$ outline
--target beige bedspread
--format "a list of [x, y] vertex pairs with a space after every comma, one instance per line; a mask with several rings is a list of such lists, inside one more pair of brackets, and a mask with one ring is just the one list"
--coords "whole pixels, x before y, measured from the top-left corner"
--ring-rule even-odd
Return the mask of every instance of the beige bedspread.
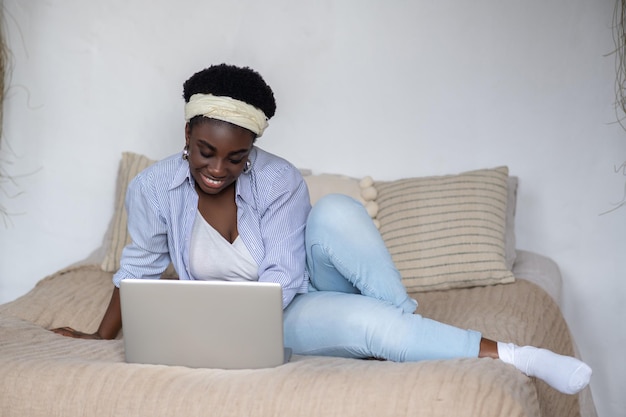
[[[473, 416], [528, 416], [579, 417], [578, 397], [560, 394], [543, 383], [527, 377], [499, 361], [488, 359], [464, 359], [410, 363], [295, 356], [290, 363], [273, 369], [232, 371], [130, 364], [124, 363], [122, 340], [92, 341], [63, 338], [44, 329], [65, 325], [91, 332], [97, 328], [112, 290], [111, 275], [94, 266], [84, 266], [63, 271], [43, 280], [29, 293], [16, 301], [0, 306], [0, 416], [195, 416], [208, 415], [231, 416]], [[487, 337], [525, 344], [540, 345], [565, 354], [574, 353], [569, 332], [556, 304], [543, 290], [523, 279], [513, 284], [418, 294], [420, 314], [462, 327], [482, 330]]]

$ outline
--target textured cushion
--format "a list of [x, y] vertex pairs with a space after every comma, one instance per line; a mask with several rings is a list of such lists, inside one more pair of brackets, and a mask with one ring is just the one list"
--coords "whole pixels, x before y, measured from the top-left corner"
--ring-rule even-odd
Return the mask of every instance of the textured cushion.
[[378, 206], [376, 201], [377, 193], [372, 177], [365, 177], [361, 180], [343, 175], [337, 174], [321, 174], [313, 175], [310, 170], [300, 170], [306, 183], [309, 191], [311, 204], [315, 204], [319, 199], [325, 195], [333, 193], [338, 193], [347, 195], [362, 203], [378, 228], [376, 217], [378, 212]]
[[505, 252], [505, 237], [508, 190], [508, 168], [500, 167], [447, 176], [414, 178], [385, 182], [377, 182], [379, 212], [377, 218], [380, 223], [381, 234], [387, 245], [409, 291], [422, 291], [469, 287], [514, 282], [513, 273], [507, 268]]
[[304, 170], [301, 170], [309, 191], [311, 203], [313, 206], [322, 196], [332, 193], [339, 193], [347, 195], [359, 201], [364, 202], [361, 197], [361, 189], [359, 185], [359, 180], [344, 175], [328, 174], [319, 174], [313, 175]]

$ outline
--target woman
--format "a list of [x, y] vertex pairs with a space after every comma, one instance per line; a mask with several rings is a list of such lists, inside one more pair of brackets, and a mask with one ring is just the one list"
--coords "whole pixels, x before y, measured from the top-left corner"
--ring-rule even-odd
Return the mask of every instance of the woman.
[[110, 302], [97, 333], [87, 334], [66, 327], [53, 330], [69, 337], [113, 339], [122, 327], [118, 286], [123, 279], [158, 278], [172, 261], [181, 279], [206, 279], [253, 280], [278, 282], [283, 288], [285, 343], [296, 353], [364, 358], [371, 357], [396, 361], [413, 361], [462, 357], [492, 357], [513, 365], [527, 375], [539, 377], [561, 392], [575, 394], [589, 383], [591, 369], [580, 360], [530, 346], [520, 347], [483, 338], [479, 332], [455, 328], [414, 314], [418, 303], [407, 295], [400, 276], [377, 230], [360, 204], [346, 196], [333, 195], [323, 198], [311, 210], [307, 188], [298, 170], [288, 162], [254, 146], [256, 139], [262, 135], [276, 109], [272, 91], [259, 74], [250, 69], [221, 64], [198, 72], [183, 84], [186, 116], [184, 152], [156, 163], [138, 175], [129, 186], [126, 201], [132, 243], [124, 249], [120, 268], [113, 278], [115, 286]]

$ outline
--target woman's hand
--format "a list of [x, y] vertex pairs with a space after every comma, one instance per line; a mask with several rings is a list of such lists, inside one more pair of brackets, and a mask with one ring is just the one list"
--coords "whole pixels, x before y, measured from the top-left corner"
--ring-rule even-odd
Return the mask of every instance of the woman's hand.
[[107, 340], [115, 338], [122, 326], [120, 301], [119, 294], [119, 288], [114, 287], [109, 305], [98, 329], [95, 333], [84, 333], [76, 330], [70, 327], [63, 327], [52, 329], [50, 330], [57, 334], [69, 337], [85, 339], [93, 339], [98, 340], [103, 339]]
[[51, 329], [51, 331], [57, 334], [62, 335], [68, 337], [84, 339], [93, 339], [98, 340], [103, 339], [98, 332], [94, 333], [84, 333], [76, 330], [70, 327], [62, 327], [60, 328]]

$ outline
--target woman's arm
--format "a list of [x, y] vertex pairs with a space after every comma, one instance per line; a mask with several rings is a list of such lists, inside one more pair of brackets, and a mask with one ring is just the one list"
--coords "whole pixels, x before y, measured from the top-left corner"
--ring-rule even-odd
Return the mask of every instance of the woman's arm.
[[108, 307], [105, 312], [98, 330], [94, 333], [85, 333], [69, 327], [63, 327], [51, 330], [55, 333], [70, 337], [93, 339], [112, 339], [116, 337], [122, 326], [119, 290], [118, 286], [122, 279], [129, 278], [147, 278], [158, 279], [170, 261], [167, 240], [167, 227], [163, 221], [159, 208], [159, 191], [155, 186], [159, 179], [163, 180], [160, 176], [155, 179], [155, 175], [151, 175], [152, 171], [148, 169], [141, 173], [130, 182], [127, 192], [125, 203], [128, 216], [128, 229], [132, 239], [131, 244], [125, 247], [122, 256], [120, 268], [113, 277], [114, 287]]
[[64, 336], [87, 339], [114, 339], [117, 335], [122, 326], [119, 290], [117, 287], [114, 287], [110, 302], [99, 327], [95, 333], [86, 333], [78, 331], [70, 327], [65, 327], [52, 329], [53, 332]]
[[292, 166], [281, 171], [271, 183], [266, 195], [270, 196], [260, 221], [260, 231], [265, 253], [259, 269], [259, 281], [277, 282], [281, 285], [283, 292], [283, 309], [289, 304], [295, 295], [303, 286], [305, 278], [306, 259], [304, 234], [307, 217], [311, 207], [307, 187], [300, 173]]

